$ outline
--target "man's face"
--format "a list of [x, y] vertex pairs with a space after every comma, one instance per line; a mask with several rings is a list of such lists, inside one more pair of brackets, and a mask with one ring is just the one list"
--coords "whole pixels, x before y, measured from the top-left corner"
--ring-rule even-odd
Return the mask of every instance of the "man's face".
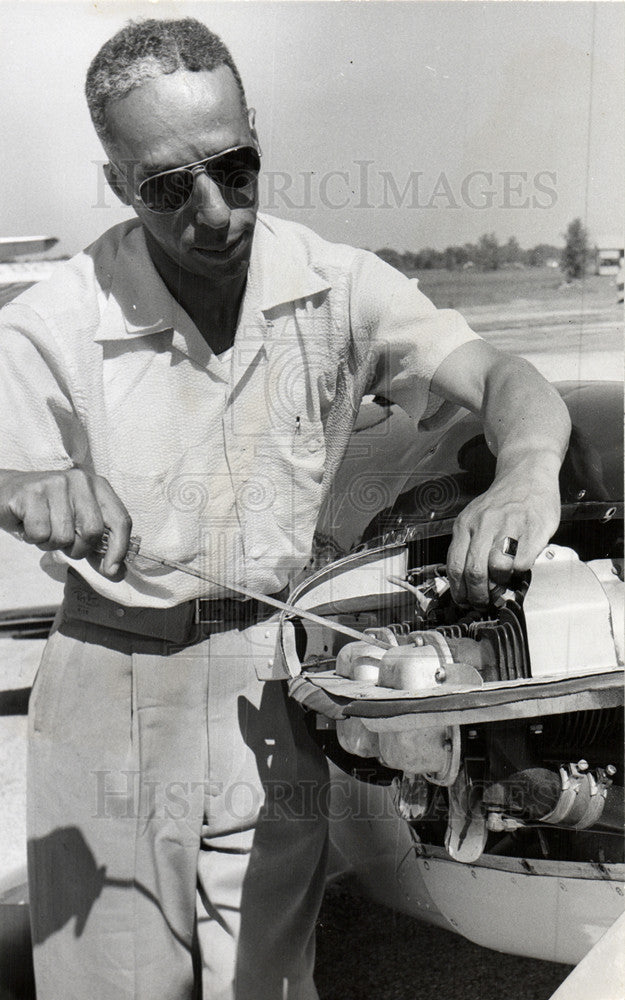
[[222, 66], [213, 71], [192, 72], [184, 70], [150, 79], [121, 99], [112, 102], [107, 109], [108, 130], [114, 142], [114, 161], [124, 176], [114, 186], [123, 201], [131, 205], [156, 246], [151, 248], [185, 271], [210, 279], [212, 283], [222, 283], [243, 274], [248, 265], [257, 210], [257, 198], [255, 189], [248, 202], [238, 197], [231, 198], [206, 172], [196, 173], [192, 197], [180, 210], [172, 214], [156, 214], [146, 208], [136, 194], [141, 181], [152, 174], [200, 160], [231, 147], [257, 144], [253, 124], [242, 108], [240, 92], [230, 68]]

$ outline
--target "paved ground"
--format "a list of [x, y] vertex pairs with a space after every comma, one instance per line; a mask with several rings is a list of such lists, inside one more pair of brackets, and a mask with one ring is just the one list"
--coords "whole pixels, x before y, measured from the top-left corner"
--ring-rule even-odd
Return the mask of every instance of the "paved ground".
[[[570, 967], [502, 954], [479, 947], [453, 934], [418, 922], [411, 918], [372, 904], [354, 891], [347, 880], [339, 880], [328, 888], [318, 923], [316, 981], [321, 1000], [548, 1000], [569, 972]], [[26, 936], [16, 937], [10, 954], [0, 955], [0, 1000], [35, 1000]], [[587, 1000], [606, 1000], [597, 994]]]
[[[316, 981], [321, 1000], [548, 1000], [571, 969], [567, 966], [506, 955], [479, 947], [455, 935], [378, 906], [355, 894], [345, 880], [329, 886], [320, 917]], [[587, 1000], [603, 1000], [599, 996]]]

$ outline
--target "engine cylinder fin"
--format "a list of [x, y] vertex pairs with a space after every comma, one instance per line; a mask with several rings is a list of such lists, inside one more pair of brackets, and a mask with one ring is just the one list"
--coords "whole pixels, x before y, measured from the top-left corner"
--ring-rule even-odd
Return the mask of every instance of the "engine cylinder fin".
[[560, 715], [551, 717], [549, 721], [549, 742], [555, 747], [588, 747], [613, 740], [615, 735], [619, 733], [622, 723], [622, 711], [620, 707], [605, 709], [593, 709], [572, 713], [564, 713]]
[[463, 638], [468, 636], [468, 628], [466, 625], [458, 623], [459, 624], [452, 624], [439, 627], [438, 630], [442, 635], [448, 638]]
[[516, 601], [511, 600], [500, 610], [498, 619], [484, 616], [481, 619], [440, 626], [435, 630], [445, 637], [451, 639], [471, 638], [475, 641], [487, 640], [492, 644], [497, 662], [498, 679], [507, 680], [526, 678], [531, 675], [529, 657], [521, 607]]

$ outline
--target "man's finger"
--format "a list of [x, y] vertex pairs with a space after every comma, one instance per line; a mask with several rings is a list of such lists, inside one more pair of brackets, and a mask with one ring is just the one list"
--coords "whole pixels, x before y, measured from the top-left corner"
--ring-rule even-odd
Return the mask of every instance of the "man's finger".
[[465, 563], [464, 580], [468, 603], [473, 607], [487, 607], [489, 603], [489, 585], [487, 551], [482, 541], [473, 535]]
[[460, 605], [468, 605], [468, 597], [465, 584], [464, 573], [467, 553], [471, 539], [470, 533], [456, 520], [453, 532], [452, 541], [449, 548], [447, 558], [447, 574], [453, 600]]
[[72, 558], [79, 559], [90, 555], [100, 542], [105, 526], [101, 509], [87, 477], [81, 473], [71, 477], [70, 484], [70, 497], [74, 512], [75, 534], [73, 545], [70, 554]]
[[42, 547], [49, 541], [51, 533], [50, 512], [47, 500], [44, 494], [32, 494], [25, 499], [21, 520], [24, 540], [32, 544]]
[[[522, 568], [517, 563], [518, 553], [522, 552], [519, 540], [525, 530], [512, 521], [503, 530], [488, 514], [481, 517], [475, 530], [471, 531], [461, 526], [457, 536], [464, 539], [465, 544], [456, 550], [452, 545], [450, 552], [452, 563], [453, 578], [450, 582], [453, 596], [457, 603], [467, 604], [473, 607], [487, 607], [490, 602], [490, 582], [502, 585], [508, 581], [513, 570]], [[460, 560], [463, 556], [465, 565], [460, 566]], [[493, 534], [496, 530], [497, 534], [493, 542]]]
[[109, 529], [109, 535], [106, 553], [102, 561], [102, 571], [104, 575], [111, 577], [117, 576], [120, 566], [128, 551], [132, 526], [132, 521], [128, 512], [107, 481], [100, 477], [96, 477], [93, 482], [94, 493], [100, 508], [105, 526]]
[[[463, 597], [461, 603], [476, 607], [487, 607], [490, 601], [489, 590], [489, 567], [488, 562], [495, 525], [489, 512], [467, 509], [469, 517], [459, 518], [457, 522], [459, 537], [462, 537], [465, 543], [458, 551], [458, 557], [464, 556], [464, 566], [454, 566], [454, 576], [461, 572], [461, 580], [458, 581], [457, 590], [459, 597]], [[456, 552], [452, 551], [452, 563], [456, 558]], [[469, 519], [470, 527], [465, 526], [465, 521]], [[454, 596], [454, 589], [452, 585], [452, 596]]]
[[67, 480], [62, 476], [50, 478], [46, 485], [46, 494], [50, 524], [50, 534], [46, 543], [39, 546], [47, 550], [68, 549], [73, 545], [75, 538], [74, 512], [70, 501]]
[[479, 541], [480, 549], [475, 558], [479, 559], [480, 577], [475, 589], [474, 596], [479, 595], [479, 605], [490, 603], [490, 592], [492, 583], [501, 586], [507, 584], [513, 572], [523, 569], [521, 560], [525, 549], [527, 534], [527, 525], [525, 521], [521, 522], [517, 516], [507, 516], [501, 525], [501, 518], [490, 518], [480, 533]]
[[522, 525], [518, 523], [509, 525], [507, 534], [500, 532], [495, 539], [489, 553], [488, 562], [490, 576], [497, 584], [505, 584], [513, 572], [524, 572], [531, 569], [537, 557], [549, 542], [550, 532], [543, 522], [528, 516]]
[[488, 554], [488, 571], [490, 579], [500, 585], [506, 584], [514, 570], [520, 542], [518, 535], [511, 534], [505, 535], [500, 534], [496, 537]]

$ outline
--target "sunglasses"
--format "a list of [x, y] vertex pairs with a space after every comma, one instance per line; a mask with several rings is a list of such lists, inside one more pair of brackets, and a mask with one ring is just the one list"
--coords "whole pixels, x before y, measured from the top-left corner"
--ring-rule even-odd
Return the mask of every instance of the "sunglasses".
[[138, 195], [143, 204], [149, 211], [160, 214], [174, 213], [184, 207], [192, 196], [196, 174], [204, 172], [229, 195], [229, 201], [236, 207], [247, 207], [255, 197], [255, 191], [251, 191], [260, 171], [260, 155], [257, 149], [251, 146], [241, 146], [225, 150], [196, 162], [154, 174], [142, 182], [138, 189]]

